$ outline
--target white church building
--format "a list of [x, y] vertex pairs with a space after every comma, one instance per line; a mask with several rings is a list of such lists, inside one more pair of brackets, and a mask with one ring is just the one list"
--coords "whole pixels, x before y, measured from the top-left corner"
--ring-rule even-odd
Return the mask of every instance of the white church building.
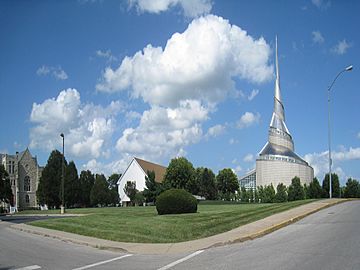
[[126, 206], [130, 201], [129, 197], [124, 193], [124, 188], [127, 182], [136, 182], [136, 188], [138, 191], [142, 191], [146, 188], [145, 181], [145, 177], [147, 177], [147, 171], [155, 171], [155, 181], [160, 183], [164, 180], [164, 176], [166, 171], [166, 167], [147, 161], [134, 157], [131, 161], [127, 168], [120, 178], [117, 183], [118, 187], [118, 192], [120, 200], [121, 205]]

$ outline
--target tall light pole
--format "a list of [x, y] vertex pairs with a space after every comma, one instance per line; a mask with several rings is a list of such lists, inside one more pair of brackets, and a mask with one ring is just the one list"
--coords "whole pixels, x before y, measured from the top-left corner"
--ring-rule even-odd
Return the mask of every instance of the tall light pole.
[[64, 214], [65, 212], [64, 195], [64, 158], [65, 160], [64, 151], [64, 135], [62, 132], [60, 135], [62, 138], [62, 171], [61, 188], [61, 198], [62, 202], [61, 209], [61, 214]]
[[328, 141], [329, 153], [328, 157], [329, 167], [329, 197], [331, 200], [332, 196], [332, 184], [331, 169], [332, 165], [331, 152], [331, 139], [330, 120], [330, 91], [332, 87], [337, 79], [343, 72], [347, 71], [351, 71], [353, 68], [353, 66], [351, 65], [342, 70], [337, 74], [335, 78], [331, 84], [328, 88]]

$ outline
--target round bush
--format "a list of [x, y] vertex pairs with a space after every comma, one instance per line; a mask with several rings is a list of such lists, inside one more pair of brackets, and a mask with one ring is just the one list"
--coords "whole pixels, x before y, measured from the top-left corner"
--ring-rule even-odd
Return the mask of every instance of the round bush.
[[170, 214], [193, 213], [197, 213], [197, 200], [193, 195], [186, 191], [182, 189], [170, 189], [165, 191], [158, 196], [156, 200], [156, 208], [159, 215]]

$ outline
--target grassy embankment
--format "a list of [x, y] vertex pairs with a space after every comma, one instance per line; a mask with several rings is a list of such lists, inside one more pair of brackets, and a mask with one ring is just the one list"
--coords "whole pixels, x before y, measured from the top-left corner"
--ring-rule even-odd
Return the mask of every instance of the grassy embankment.
[[[198, 206], [198, 212], [193, 214], [171, 215], [158, 216], [155, 207], [100, 208], [74, 209], [68, 209], [66, 213], [83, 214], [91, 214], [85, 216], [54, 219], [32, 222], [31, 225], [105, 239], [124, 242], [161, 243], [171, 243], [192, 240], [206, 237], [228, 231], [237, 227], [266, 217], [310, 202], [315, 200], [305, 200], [275, 204], [241, 204], [213, 203], [200, 203]], [[50, 210], [35, 213], [58, 213], [59, 211]]]

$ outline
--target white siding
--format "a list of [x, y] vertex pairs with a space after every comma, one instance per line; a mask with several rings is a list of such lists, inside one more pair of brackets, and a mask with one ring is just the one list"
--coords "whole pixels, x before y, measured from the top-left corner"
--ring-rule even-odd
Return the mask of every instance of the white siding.
[[124, 202], [129, 202], [130, 200], [126, 194], [125, 195], [124, 188], [125, 186], [128, 181], [135, 182], [136, 182], [136, 189], [139, 191], [143, 191], [146, 186], [145, 185], [145, 177], [146, 175], [135, 159], [133, 159], [125, 172], [122, 176], [119, 181], [118, 187], [118, 191], [121, 203]]

